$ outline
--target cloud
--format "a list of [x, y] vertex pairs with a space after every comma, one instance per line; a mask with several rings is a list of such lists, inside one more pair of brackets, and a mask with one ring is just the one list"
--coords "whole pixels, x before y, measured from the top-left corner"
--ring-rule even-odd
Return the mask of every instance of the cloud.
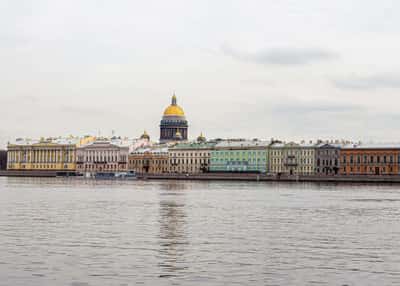
[[358, 105], [341, 104], [325, 103], [320, 102], [315, 103], [309, 102], [299, 102], [296, 104], [279, 104], [275, 106], [272, 110], [273, 112], [278, 114], [283, 113], [292, 113], [294, 116], [304, 114], [325, 113], [323, 114], [330, 113], [344, 113], [362, 111], [366, 108]]
[[222, 49], [223, 53], [232, 57], [238, 60], [251, 62], [264, 65], [298, 66], [312, 64], [318, 62], [335, 59], [339, 56], [334, 53], [327, 50], [319, 49], [284, 48], [279, 49], [275, 48], [271, 49], [260, 50], [256, 52], [245, 52], [236, 50], [229, 46], [223, 44]]
[[[65, 105], [61, 105], [59, 108], [59, 112], [68, 114], [72, 115], [87, 116], [104, 116], [107, 112], [104, 110], [99, 109], [95, 108], [79, 106]], [[113, 113], [115, 112], [111, 112], [109, 113]]]
[[334, 80], [332, 81], [334, 86], [341, 89], [365, 90], [373, 90], [389, 88], [400, 88], [400, 75], [392, 74], [376, 74], [376, 75], [360, 77], [361, 76], [350, 76], [349, 78]]

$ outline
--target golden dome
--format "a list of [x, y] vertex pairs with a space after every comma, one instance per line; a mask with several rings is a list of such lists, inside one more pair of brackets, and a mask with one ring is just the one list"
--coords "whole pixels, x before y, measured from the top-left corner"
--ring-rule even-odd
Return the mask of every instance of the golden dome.
[[140, 139], [145, 139], [150, 140], [150, 136], [148, 134], [146, 130], [143, 131], [145, 132], [141, 135]]
[[182, 139], [182, 135], [179, 130], [177, 130], [174, 136], [174, 139], [181, 140]]
[[206, 142], [206, 138], [201, 131], [201, 134], [197, 137], [197, 141], [200, 142]]
[[171, 105], [170, 105], [166, 108], [164, 112], [164, 116], [185, 116], [183, 109], [178, 105], [177, 105], [176, 101], [177, 101], [175, 94], [174, 94], [172, 98], [172, 100]]

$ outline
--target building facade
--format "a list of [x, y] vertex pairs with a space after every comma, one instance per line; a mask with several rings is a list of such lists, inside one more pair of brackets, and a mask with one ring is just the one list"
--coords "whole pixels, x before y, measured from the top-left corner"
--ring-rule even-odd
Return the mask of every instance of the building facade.
[[186, 173], [193, 174], [204, 173], [209, 172], [210, 165], [210, 161], [211, 153], [214, 147], [215, 143], [199, 142], [194, 142], [190, 143], [180, 143], [174, 146], [168, 150], [169, 163], [169, 173]]
[[270, 142], [254, 140], [253, 141], [237, 140], [227, 140], [225, 141], [219, 142], [211, 152], [210, 168], [210, 172], [241, 172], [262, 173], [266, 173], [268, 170], [268, 154], [267, 149]]
[[385, 175], [399, 175], [400, 159], [400, 145], [393, 144], [387, 145], [379, 144], [373, 145], [354, 144], [345, 146], [341, 149], [340, 162], [341, 166], [340, 171], [340, 175], [370, 175], [374, 176]]
[[169, 165], [168, 148], [159, 148], [155, 147], [153, 148], [140, 148], [130, 153], [128, 157], [128, 170], [136, 173], [147, 174], [163, 174], [169, 172]]
[[188, 137], [188, 122], [185, 117], [185, 114], [183, 110], [177, 103], [177, 99], [175, 95], [173, 95], [171, 104], [165, 110], [162, 119], [160, 123], [160, 143], [164, 143], [174, 141], [187, 141]]
[[50, 138], [37, 140], [23, 139], [17, 139], [15, 143], [11, 144], [8, 144], [7, 151], [7, 170], [31, 170], [44, 171], [75, 172], [76, 166], [76, 149], [82, 139], [70, 137], [71, 138]]
[[315, 145], [311, 143], [307, 143], [303, 142], [299, 144], [294, 142], [286, 143], [277, 142], [270, 145], [269, 150], [269, 159], [270, 173], [278, 174], [295, 175], [311, 175], [315, 174]]
[[78, 147], [76, 153], [77, 157], [76, 168], [77, 172], [83, 174], [90, 174], [110, 172], [124, 172], [128, 170], [128, 165], [129, 143], [118, 139], [114, 140], [102, 139], [98, 139], [91, 143]]
[[321, 143], [316, 146], [315, 153], [316, 174], [319, 175], [331, 176], [332, 175], [338, 175], [340, 168], [340, 150], [341, 145], [337, 144], [329, 143]]

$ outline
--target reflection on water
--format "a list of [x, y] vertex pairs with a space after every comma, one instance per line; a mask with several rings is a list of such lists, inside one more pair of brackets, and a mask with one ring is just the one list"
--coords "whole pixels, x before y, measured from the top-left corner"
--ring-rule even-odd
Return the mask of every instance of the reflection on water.
[[400, 190], [397, 185], [309, 184], [238, 182], [131, 181], [107, 181], [49, 178], [0, 178], [0, 286], [87, 285], [311, 285], [400, 285]]
[[161, 262], [159, 264], [161, 272], [160, 277], [165, 277], [178, 276], [182, 270], [186, 269], [187, 265], [184, 259], [184, 254], [185, 250], [188, 246], [188, 242], [186, 237], [185, 228], [186, 221], [185, 207], [182, 196], [169, 192], [167, 197], [165, 194], [161, 196], [160, 203], [160, 216], [159, 220], [160, 228], [160, 233], [159, 237], [160, 241], [160, 252], [159, 254]]

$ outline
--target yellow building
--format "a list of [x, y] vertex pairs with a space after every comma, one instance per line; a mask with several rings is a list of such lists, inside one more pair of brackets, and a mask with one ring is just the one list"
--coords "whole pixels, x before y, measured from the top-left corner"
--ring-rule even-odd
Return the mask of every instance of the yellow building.
[[37, 140], [21, 139], [17, 139], [15, 143], [11, 144], [8, 144], [7, 162], [7, 170], [27, 170], [50, 171], [75, 172], [76, 168], [76, 148], [82, 144], [84, 144], [94, 140], [94, 137], [88, 136], [82, 138], [78, 138], [70, 136], [69, 138], [50, 138]]

